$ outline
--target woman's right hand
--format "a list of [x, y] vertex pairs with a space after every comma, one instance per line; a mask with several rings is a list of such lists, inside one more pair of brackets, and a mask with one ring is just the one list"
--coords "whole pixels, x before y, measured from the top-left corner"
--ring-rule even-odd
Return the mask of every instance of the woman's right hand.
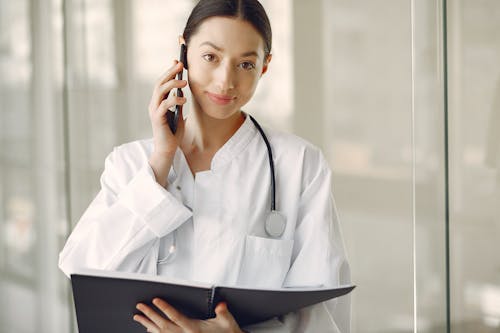
[[170, 155], [174, 154], [182, 139], [184, 132], [184, 120], [182, 116], [182, 110], [180, 115], [175, 136], [171, 131], [167, 121], [166, 113], [176, 105], [182, 105], [187, 102], [185, 97], [179, 97], [174, 95], [174, 89], [186, 87], [187, 80], [179, 80], [175, 79], [176, 74], [183, 70], [183, 64], [175, 59], [174, 65], [165, 72], [158, 80], [154, 88], [151, 100], [149, 106], [149, 115], [152, 125], [154, 145], [154, 153]]
[[161, 186], [166, 186], [167, 182], [167, 177], [176, 151], [182, 140], [184, 133], [184, 119], [181, 111], [179, 117], [177, 128], [175, 135], [171, 132], [167, 119], [166, 114], [172, 106], [185, 104], [187, 98], [175, 96], [172, 89], [184, 88], [187, 84], [187, 80], [176, 80], [175, 77], [183, 68], [183, 64], [175, 60], [174, 65], [165, 72], [159, 79], [155, 85], [150, 103], [148, 108], [150, 120], [152, 125], [154, 148], [152, 155], [150, 156], [149, 163], [155, 175], [157, 181]]

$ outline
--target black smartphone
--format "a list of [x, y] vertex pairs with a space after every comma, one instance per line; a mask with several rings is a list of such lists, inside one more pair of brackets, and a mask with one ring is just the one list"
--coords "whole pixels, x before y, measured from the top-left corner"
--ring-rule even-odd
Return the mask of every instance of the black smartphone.
[[[169, 111], [166, 112], [167, 121], [172, 132], [175, 134], [176, 132], [179, 119], [182, 108], [182, 105], [175, 105], [175, 112]], [[179, 62], [182, 62], [185, 69], [187, 69], [187, 50], [185, 44], [181, 44], [180, 54], [179, 58]], [[183, 80], [183, 70], [177, 74], [177, 80]], [[183, 97], [183, 93], [181, 89], [177, 88], [176, 96]]]

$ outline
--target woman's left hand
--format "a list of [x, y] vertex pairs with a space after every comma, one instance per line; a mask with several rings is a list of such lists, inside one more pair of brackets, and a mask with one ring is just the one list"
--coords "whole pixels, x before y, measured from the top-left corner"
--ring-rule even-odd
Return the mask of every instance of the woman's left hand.
[[134, 315], [133, 319], [141, 324], [146, 328], [148, 332], [154, 333], [181, 332], [197, 333], [202, 332], [220, 332], [241, 333], [243, 332], [238, 325], [234, 318], [228, 310], [226, 303], [220, 302], [215, 309], [216, 317], [208, 320], [202, 320], [192, 319], [187, 317], [178, 311], [162, 299], [155, 298], [152, 303], [170, 319], [167, 319], [150, 307], [142, 303], [137, 304], [137, 309], [141, 311], [144, 315]]

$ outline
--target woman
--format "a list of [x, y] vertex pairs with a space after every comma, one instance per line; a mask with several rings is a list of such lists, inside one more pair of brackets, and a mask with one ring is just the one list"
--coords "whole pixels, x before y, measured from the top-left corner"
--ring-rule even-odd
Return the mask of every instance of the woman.
[[[145, 273], [219, 284], [276, 288], [288, 286], [335, 286], [349, 282], [349, 271], [331, 192], [331, 174], [323, 154], [313, 145], [295, 136], [264, 129], [271, 146], [276, 176], [276, 208], [286, 219], [286, 224], [277, 237], [267, 235], [265, 222], [270, 212], [271, 191], [270, 168], [266, 146], [256, 126], [241, 108], [250, 100], [261, 77], [267, 71], [271, 58], [271, 28], [265, 11], [257, 0], [201, 0], [192, 11], [180, 42], [187, 46], [188, 82], [174, 79], [184, 65], [176, 61], [157, 82], [148, 108], [153, 131], [153, 139], [136, 141], [118, 147], [107, 157], [101, 181], [102, 188], [73, 231], [60, 255], [60, 268], [68, 275], [80, 267]], [[252, 331], [286, 332], [293, 331], [326, 332], [349, 332], [349, 298], [345, 297], [316, 305], [245, 329]], [[137, 308], [143, 313], [133, 317], [150, 332], [238, 332], [242, 331], [223, 302], [216, 307], [216, 318], [204, 321], [189, 319], [162, 300], [154, 299], [155, 308], [140, 303]], [[175, 136], [168, 126], [165, 115], [173, 106], [185, 104], [186, 99], [169, 92], [188, 85], [193, 97], [192, 109], [185, 121], [181, 116]], [[160, 316], [162, 311], [170, 320]]]

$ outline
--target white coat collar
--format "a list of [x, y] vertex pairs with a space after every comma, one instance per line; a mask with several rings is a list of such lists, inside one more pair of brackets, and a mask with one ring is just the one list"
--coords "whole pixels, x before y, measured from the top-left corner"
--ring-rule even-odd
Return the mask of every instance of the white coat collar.
[[[252, 138], [257, 134], [258, 134], [256, 129], [249, 116], [244, 111], [245, 120], [233, 135], [214, 155], [211, 162], [211, 171], [216, 171], [234, 159], [238, 154], [244, 150]], [[176, 175], [179, 176], [187, 170], [190, 174], [190, 170], [187, 164], [187, 161], [182, 150], [178, 147], [174, 156], [173, 165], [173, 170]]]

